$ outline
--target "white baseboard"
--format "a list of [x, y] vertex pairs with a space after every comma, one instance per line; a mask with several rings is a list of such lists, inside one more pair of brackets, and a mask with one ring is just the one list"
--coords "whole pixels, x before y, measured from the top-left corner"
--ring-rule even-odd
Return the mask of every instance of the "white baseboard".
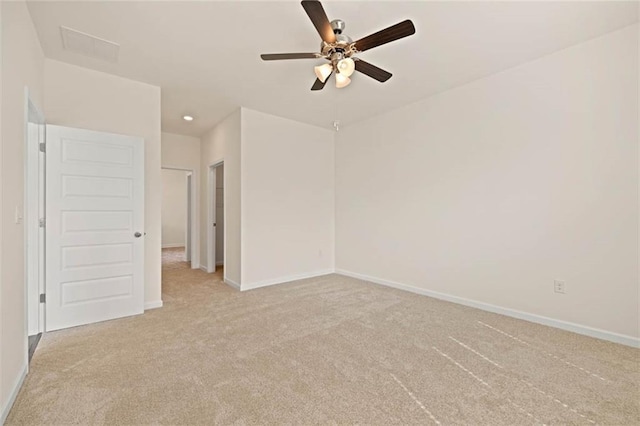
[[[204, 265], [200, 265], [199, 269], [203, 270], [204, 272], [208, 272], [207, 267]], [[224, 262], [216, 262], [216, 266], [223, 266], [224, 264]], [[198, 268], [193, 268], [196, 269]]]
[[274, 279], [266, 280], [248, 284], [243, 284], [241, 287], [241, 291], [245, 291], [273, 285], [281, 284], [293, 281], [321, 276], [334, 273], [335, 271], [331, 269], [312, 272], [282, 277]]
[[336, 273], [374, 283], [422, 295], [463, 305], [479, 309], [552, 327], [569, 331], [580, 334], [637, 348], [640, 348], [640, 339], [633, 337], [560, 320], [529, 313], [460, 297], [415, 287], [400, 283], [340, 269], [336, 269]]
[[163, 302], [162, 300], [158, 300], [158, 301], [149, 302], [145, 302], [144, 307], [145, 312], [147, 310], [153, 309], [160, 308], [163, 306]]
[[28, 365], [25, 365], [22, 370], [17, 380], [12, 389], [8, 399], [6, 405], [2, 407], [2, 410], [0, 414], [0, 425], [4, 424], [14, 403], [21, 388], [26, 377], [28, 370]]
[[239, 283], [237, 283], [234, 281], [227, 278], [224, 278], [224, 282], [228, 285], [238, 290], [241, 290], [241, 287]]
[[162, 244], [162, 248], [183, 248], [186, 246], [183, 244]]

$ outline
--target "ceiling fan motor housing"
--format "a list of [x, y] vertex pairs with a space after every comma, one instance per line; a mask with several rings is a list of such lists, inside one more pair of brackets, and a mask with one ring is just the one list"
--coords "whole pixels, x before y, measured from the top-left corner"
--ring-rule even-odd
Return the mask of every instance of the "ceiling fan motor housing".
[[340, 53], [338, 60], [344, 57], [349, 57], [354, 53], [352, 47], [353, 41], [349, 36], [342, 34], [343, 31], [346, 25], [344, 21], [339, 19], [337, 19], [330, 22], [333, 31], [336, 37], [336, 41], [332, 43], [322, 42], [320, 50], [325, 57], [330, 60], [336, 59], [335, 53]]

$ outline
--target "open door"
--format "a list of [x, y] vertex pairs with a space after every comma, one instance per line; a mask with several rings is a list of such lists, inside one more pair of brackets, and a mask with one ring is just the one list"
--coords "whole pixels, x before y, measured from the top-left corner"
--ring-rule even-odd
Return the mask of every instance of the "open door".
[[143, 313], [144, 303], [144, 142], [141, 138], [47, 125], [46, 137], [47, 177], [46, 198], [46, 327], [48, 331]]

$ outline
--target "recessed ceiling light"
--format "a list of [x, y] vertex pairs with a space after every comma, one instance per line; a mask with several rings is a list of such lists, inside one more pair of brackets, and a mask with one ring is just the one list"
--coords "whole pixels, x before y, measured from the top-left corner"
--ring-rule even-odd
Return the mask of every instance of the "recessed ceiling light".
[[193, 121], [194, 119], [194, 117], [189, 115], [184, 115], [182, 118], [186, 121]]

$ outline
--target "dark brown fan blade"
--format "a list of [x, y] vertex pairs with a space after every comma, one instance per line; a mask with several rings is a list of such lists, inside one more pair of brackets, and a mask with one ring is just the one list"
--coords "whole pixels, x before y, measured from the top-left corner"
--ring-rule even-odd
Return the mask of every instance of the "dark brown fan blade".
[[307, 14], [311, 20], [322, 39], [328, 43], [335, 43], [336, 38], [322, 5], [320, 1], [303, 0], [301, 3]]
[[314, 59], [318, 58], [317, 54], [313, 53], [280, 53], [276, 54], [260, 54], [261, 58], [265, 61], [276, 60], [299, 59]]
[[355, 60], [355, 69], [360, 72], [367, 75], [376, 80], [380, 82], [384, 82], [391, 78], [392, 74], [380, 68], [362, 60]]
[[323, 89], [326, 83], [331, 76], [331, 73], [327, 78], [324, 83], [321, 80], [317, 79], [316, 80], [313, 85], [311, 89], [312, 91], [316, 91], [321, 90]]
[[355, 42], [355, 46], [358, 51], [364, 51], [387, 43], [415, 34], [415, 28], [411, 20], [406, 20], [402, 22], [377, 32], [361, 39]]

